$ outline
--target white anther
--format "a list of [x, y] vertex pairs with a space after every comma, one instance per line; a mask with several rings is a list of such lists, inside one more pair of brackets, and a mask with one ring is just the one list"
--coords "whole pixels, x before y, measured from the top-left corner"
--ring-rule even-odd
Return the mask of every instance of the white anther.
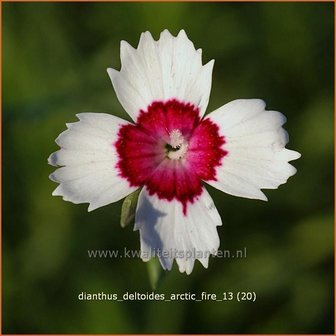
[[186, 140], [184, 138], [182, 134], [179, 129], [174, 129], [174, 130], [170, 132], [169, 137], [170, 135], [170, 146], [175, 149], [174, 150], [170, 150], [167, 155], [169, 159], [176, 160], [182, 159], [185, 155], [188, 149], [188, 144]]
[[173, 148], [177, 148], [182, 145], [183, 141], [184, 143], [184, 138], [182, 134], [179, 129], [174, 129], [174, 130], [170, 132], [170, 144]]

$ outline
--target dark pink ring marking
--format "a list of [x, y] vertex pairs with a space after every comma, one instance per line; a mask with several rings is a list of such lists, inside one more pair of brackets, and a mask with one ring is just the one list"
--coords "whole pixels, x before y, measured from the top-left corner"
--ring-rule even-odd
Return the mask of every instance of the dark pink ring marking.
[[[209, 119], [199, 119], [199, 109], [190, 103], [184, 103], [173, 99], [165, 102], [157, 101], [148, 106], [147, 111], [141, 111], [135, 124], [124, 125], [120, 128], [115, 146], [119, 157], [117, 167], [120, 176], [128, 180], [131, 186], [146, 186], [150, 195], [156, 194], [161, 199], [171, 201], [176, 198], [182, 205], [184, 216], [187, 212], [187, 202], [193, 203], [202, 192], [202, 181], [216, 180], [216, 167], [220, 166], [222, 159], [228, 152], [222, 148], [225, 143], [224, 136], [219, 134], [219, 127]], [[170, 133], [174, 130], [179, 130], [188, 144], [188, 148], [184, 158], [175, 160], [167, 157], [167, 145], [170, 139]]]

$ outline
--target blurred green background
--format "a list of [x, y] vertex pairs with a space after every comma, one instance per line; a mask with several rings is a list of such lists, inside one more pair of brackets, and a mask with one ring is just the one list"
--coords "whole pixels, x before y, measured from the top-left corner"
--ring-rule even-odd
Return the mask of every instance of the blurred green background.
[[[3, 333], [333, 333], [333, 22], [333, 3], [3, 3], [3, 10], [3, 193]], [[139, 233], [119, 226], [121, 202], [87, 213], [87, 205], [73, 205], [50, 195], [56, 185], [47, 178], [54, 169], [47, 165], [47, 156], [58, 148], [53, 141], [65, 127], [65, 123], [76, 121], [75, 113], [87, 111], [108, 112], [127, 118], [114, 93], [106, 71], [107, 67], [120, 68], [119, 43], [123, 38], [136, 47], [141, 31], [150, 30], [156, 39], [165, 27], [175, 34], [183, 27], [197, 48], [202, 47], [204, 63], [215, 58], [212, 92], [208, 112], [236, 98], [263, 98], [269, 108], [281, 111], [289, 118], [286, 127], [291, 137], [288, 147], [302, 152], [302, 158], [294, 163], [299, 172], [278, 190], [266, 191], [269, 203], [233, 197], [209, 188], [224, 222], [219, 231], [222, 249], [247, 249], [247, 259], [227, 259], [211, 258], [208, 271], [198, 263], [190, 277], [179, 273], [176, 267], [164, 277], [157, 290], [161, 293], [245, 291], [256, 291], [258, 296], [256, 303], [220, 302], [100, 302], [78, 301], [77, 296], [81, 291], [115, 293], [151, 291], [145, 264], [138, 259], [89, 259], [87, 249], [139, 249]]]

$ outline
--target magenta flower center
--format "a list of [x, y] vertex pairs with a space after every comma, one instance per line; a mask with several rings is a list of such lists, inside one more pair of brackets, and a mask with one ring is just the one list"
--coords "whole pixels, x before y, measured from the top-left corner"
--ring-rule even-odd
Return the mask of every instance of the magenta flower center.
[[147, 111], [141, 111], [135, 124], [129, 124], [121, 127], [115, 145], [119, 158], [117, 165], [119, 175], [128, 180], [131, 186], [146, 186], [150, 195], [156, 194], [159, 198], [171, 201], [175, 199], [182, 204], [184, 214], [186, 215], [188, 202], [193, 203], [202, 192], [202, 181], [216, 180], [216, 167], [221, 166], [222, 158], [228, 153], [223, 148], [225, 141], [224, 137], [219, 135], [219, 127], [208, 119], [201, 120], [199, 116], [199, 110], [192, 104], [180, 102], [174, 99], [166, 102], [154, 102], [148, 106]]

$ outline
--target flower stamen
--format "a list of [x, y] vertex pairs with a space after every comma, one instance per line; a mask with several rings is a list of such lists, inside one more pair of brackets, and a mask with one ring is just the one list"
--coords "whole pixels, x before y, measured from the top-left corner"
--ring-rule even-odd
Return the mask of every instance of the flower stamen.
[[176, 160], [182, 159], [185, 155], [188, 149], [188, 144], [184, 137], [183, 136], [180, 130], [176, 129], [175, 129], [169, 133], [170, 138], [169, 142], [166, 147], [167, 149], [167, 156], [169, 159]]

